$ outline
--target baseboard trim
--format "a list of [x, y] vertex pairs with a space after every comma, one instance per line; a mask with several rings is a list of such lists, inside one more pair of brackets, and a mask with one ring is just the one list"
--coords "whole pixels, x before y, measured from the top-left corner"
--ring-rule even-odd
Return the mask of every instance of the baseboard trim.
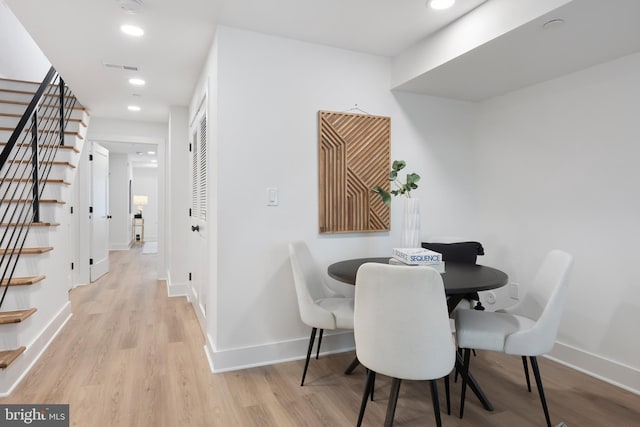
[[184, 283], [172, 283], [170, 272], [166, 270], [166, 279], [163, 279], [166, 281], [167, 293], [168, 297], [174, 297], [189, 296], [189, 288], [188, 284]]
[[15, 388], [27, 374], [72, 316], [71, 309], [71, 303], [67, 302], [43, 329], [41, 333], [28, 345], [26, 350], [7, 368], [0, 372], [0, 383], [3, 387], [0, 391], [0, 397], [5, 397], [10, 395]]
[[131, 242], [127, 243], [112, 244], [109, 249], [111, 251], [119, 251], [130, 250], [131, 248]]
[[[309, 341], [308, 337], [254, 346], [224, 350], [215, 350], [208, 336], [207, 342], [205, 346], [205, 352], [209, 361], [212, 373], [219, 373], [268, 365], [287, 362], [306, 358]], [[324, 332], [322, 343], [322, 355], [340, 353], [354, 350], [353, 331], [339, 331], [331, 333]]]
[[640, 395], [640, 370], [635, 368], [603, 357], [557, 341], [552, 352], [545, 356], [550, 359], [564, 365], [601, 380], [618, 387], [622, 388], [635, 394]]

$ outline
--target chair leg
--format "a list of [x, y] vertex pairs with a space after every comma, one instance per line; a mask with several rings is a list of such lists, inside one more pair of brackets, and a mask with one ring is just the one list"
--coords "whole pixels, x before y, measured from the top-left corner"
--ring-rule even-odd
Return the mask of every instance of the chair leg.
[[439, 400], [437, 388], [437, 380], [430, 380], [431, 386], [431, 391], [433, 408], [436, 421], [436, 427], [442, 427], [440, 409], [439, 404]]
[[310, 338], [309, 345], [303, 372], [302, 380], [300, 385], [303, 386], [307, 371], [310, 359], [310, 357], [317, 330], [318, 329], [314, 327], [312, 330]]
[[397, 378], [393, 378], [392, 383], [387, 410], [384, 427], [392, 427], [400, 388], [401, 380]]
[[552, 427], [551, 426], [550, 418], [542, 384], [542, 382], [536, 356], [530, 356], [530, 360], [537, 386], [544, 412], [547, 424], [548, 427]]
[[365, 373], [366, 371], [367, 376], [371, 374], [369, 373], [373, 373], [373, 375], [370, 393], [370, 399], [373, 403], [374, 399], [374, 397], [375, 381], [376, 374], [375, 372], [370, 370], [367, 368], [365, 368]]
[[374, 399], [374, 393], [375, 385], [376, 373], [373, 371], [369, 371], [373, 373], [372, 383], [371, 386], [370, 395], [370, 399], [373, 403]]
[[346, 375], [350, 375], [356, 367], [360, 364], [356, 356], [347, 368], [344, 373]]
[[469, 371], [470, 355], [470, 349], [464, 349], [464, 357], [462, 377], [461, 399], [460, 408], [460, 418], [464, 417], [463, 416], [465, 399], [466, 390], [467, 386], [467, 380]]
[[320, 329], [319, 339], [317, 347], [317, 351], [316, 358], [317, 360], [319, 358], [319, 354], [324, 330], [322, 329]]
[[450, 382], [449, 375], [444, 376], [445, 392], [446, 396], [447, 414], [451, 416], [450, 396]]
[[528, 390], [530, 392], [532, 391], [531, 388], [529, 372], [527, 360], [526, 356], [522, 356], [522, 360], [524, 369], [525, 376]]
[[375, 377], [375, 372], [371, 370], [368, 370], [367, 381], [366, 379], [365, 387], [361, 403], [360, 410], [357, 423], [357, 427], [360, 427], [362, 422], [367, 403], [367, 400], [370, 394], [372, 394], [373, 384]]

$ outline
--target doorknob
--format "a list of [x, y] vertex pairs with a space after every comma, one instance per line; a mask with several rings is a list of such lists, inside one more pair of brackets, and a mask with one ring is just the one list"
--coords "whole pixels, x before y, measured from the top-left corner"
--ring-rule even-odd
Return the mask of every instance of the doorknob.
[[107, 219], [111, 219], [112, 217], [112, 215], [107, 215]]
[[191, 226], [191, 231], [199, 231], [199, 226], [197, 225], [195, 226]]

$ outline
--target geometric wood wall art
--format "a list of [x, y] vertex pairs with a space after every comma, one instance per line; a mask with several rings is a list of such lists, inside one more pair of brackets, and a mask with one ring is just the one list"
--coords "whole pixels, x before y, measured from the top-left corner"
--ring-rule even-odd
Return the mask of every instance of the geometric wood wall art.
[[388, 179], [390, 160], [390, 117], [337, 112], [318, 111], [319, 143], [319, 233], [334, 233], [380, 231], [390, 230], [390, 209], [372, 189], [379, 186], [389, 191], [390, 185]]

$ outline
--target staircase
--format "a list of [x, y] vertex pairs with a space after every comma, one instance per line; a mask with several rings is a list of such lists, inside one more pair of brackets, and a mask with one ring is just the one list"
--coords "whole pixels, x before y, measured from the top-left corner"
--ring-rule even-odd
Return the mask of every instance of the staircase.
[[[64, 137], [61, 146], [59, 85], [52, 80], [46, 80], [51, 81], [37, 106], [35, 126], [31, 125], [32, 117], [18, 139], [10, 155], [3, 153], [4, 164], [0, 170], [0, 236], [2, 240], [0, 247], [0, 274], [3, 278], [0, 287], [0, 396], [8, 394], [71, 315], [67, 291], [72, 287], [71, 276], [72, 244], [69, 240], [71, 217], [67, 203], [72, 197], [72, 187], [89, 120], [88, 112], [74, 100], [73, 95], [65, 95], [63, 107]], [[4, 150], [41, 83], [0, 79], [0, 150]], [[34, 135], [37, 131], [37, 167], [33, 163]]]

